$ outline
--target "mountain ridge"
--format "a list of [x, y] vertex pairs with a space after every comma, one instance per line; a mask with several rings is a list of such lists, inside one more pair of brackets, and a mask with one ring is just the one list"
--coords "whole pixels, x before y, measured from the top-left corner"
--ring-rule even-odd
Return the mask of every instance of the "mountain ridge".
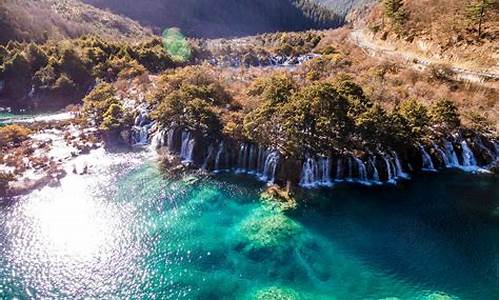
[[337, 27], [343, 24], [344, 17], [313, 1], [307, 0], [251, 0], [173, 0], [169, 1], [151, 0], [142, 1], [139, 5], [136, 1], [128, 0], [82, 0], [101, 9], [108, 9], [117, 14], [125, 15], [145, 25], [154, 28], [156, 33], [160, 33], [163, 29], [171, 27], [179, 27], [187, 36], [208, 38], [231, 37], [250, 35], [268, 32], [285, 31], [300, 31], [308, 29], [324, 29]]

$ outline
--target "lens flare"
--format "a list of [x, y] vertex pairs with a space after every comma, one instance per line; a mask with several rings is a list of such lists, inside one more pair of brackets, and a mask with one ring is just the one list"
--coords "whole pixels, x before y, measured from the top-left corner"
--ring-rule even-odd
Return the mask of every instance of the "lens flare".
[[162, 39], [164, 48], [170, 56], [171, 56], [176, 60], [183, 62], [188, 60], [191, 56], [191, 48], [188, 41], [183, 35], [178, 28], [168, 28], [163, 31], [162, 35]]

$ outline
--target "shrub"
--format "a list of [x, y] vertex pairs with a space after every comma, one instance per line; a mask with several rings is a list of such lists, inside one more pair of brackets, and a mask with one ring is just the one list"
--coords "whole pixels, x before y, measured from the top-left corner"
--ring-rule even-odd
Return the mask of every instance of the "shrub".
[[103, 120], [100, 126], [100, 129], [106, 131], [111, 131], [120, 129], [124, 126], [125, 118], [125, 114], [122, 105], [116, 103], [112, 103], [103, 115]]
[[118, 104], [118, 100], [116, 97], [116, 90], [111, 84], [107, 83], [101, 83], [94, 88], [84, 99], [83, 114], [93, 122], [96, 126], [100, 126], [103, 121], [105, 113], [109, 110], [110, 106], [114, 104]]
[[15, 180], [15, 176], [11, 173], [0, 172], [0, 195], [5, 195], [9, 185], [9, 183]]
[[454, 129], [460, 127], [460, 116], [457, 108], [453, 102], [449, 100], [445, 99], [441, 99], [433, 104], [430, 108], [430, 112], [429, 113], [432, 123], [443, 127], [449, 129]]
[[28, 128], [18, 125], [13, 124], [15, 125], [9, 125], [2, 127], [0, 127], [0, 146], [6, 146], [12, 143], [14, 144], [18, 144], [23, 141], [26, 140], [31, 132]]
[[427, 109], [425, 106], [413, 99], [411, 99], [403, 102], [397, 109], [397, 113], [403, 120], [408, 129], [412, 134], [413, 138], [416, 139], [421, 138], [426, 128], [429, 123], [429, 118]]

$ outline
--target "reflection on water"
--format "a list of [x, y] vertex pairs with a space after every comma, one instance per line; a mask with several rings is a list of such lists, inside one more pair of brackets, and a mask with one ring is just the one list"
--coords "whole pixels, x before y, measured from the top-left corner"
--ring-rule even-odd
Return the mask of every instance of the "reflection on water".
[[40, 298], [197, 299], [385, 299], [496, 299], [498, 295], [498, 257], [497, 184], [495, 179], [454, 173], [418, 178], [404, 186], [373, 189], [340, 186], [333, 190], [309, 193], [306, 200], [309, 206], [291, 217], [258, 201], [259, 183], [245, 177], [233, 177], [213, 179], [191, 177], [173, 181], [164, 180], [152, 162], [145, 162], [141, 154], [105, 154], [96, 151], [97, 157], [91, 157], [90, 174], [82, 176], [70, 175], [64, 178], [60, 187], [48, 187], [0, 207], [0, 298]]

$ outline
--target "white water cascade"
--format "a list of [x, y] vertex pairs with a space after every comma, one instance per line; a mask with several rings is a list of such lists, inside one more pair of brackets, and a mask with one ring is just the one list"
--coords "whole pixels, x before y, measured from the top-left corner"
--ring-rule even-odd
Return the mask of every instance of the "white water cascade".
[[400, 160], [398, 154], [394, 151], [391, 152], [395, 163], [396, 172], [396, 176], [399, 178], [408, 179], [410, 178], [409, 174], [403, 171]]
[[443, 143], [445, 152], [447, 159], [447, 167], [453, 168], [451, 167], [457, 167], [460, 165], [453, 145], [450, 141], [446, 140], [444, 140]]
[[193, 162], [193, 158], [192, 158], [195, 141], [190, 132], [186, 130], [182, 132], [182, 140], [180, 156], [182, 162], [185, 163], [189, 163]]
[[381, 156], [383, 157], [386, 167], [387, 173], [387, 182], [395, 185], [397, 176], [393, 171], [394, 167], [393, 167], [391, 159], [386, 155], [385, 154]]
[[375, 157], [371, 157], [370, 156], [369, 161], [372, 171], [372, 178], [371, 180], [375, 183], [379, 184], [380, 183], [380, 179], [377, 167], [376, 168], [376, 164]]
[[477, 163], [473, 153], [470, 149], [468, 145], [464, 139], [461, 143], [462, 151], [462, 160], [463, 158], [462, 166], [467, 169], [473, 169], [477, 168]]
[[274, 183], [275, 179], [275, 174], [279, 160], [279, 153], [276, 151], [271, 151], [266, 156], [265, 161], [263, 167], [262, 175], [259, 178], [260, 180], [265, 181], [271, 184]]
[[166, 132], [163, 128], [162, 130], [158, 130], [153, 136], [151, 139], [151, 143], [150, 148], [152, 150], [157, 150], [162, 146], [163, 146], [165, 135]]
[[358, 176], [357, 181], [364, 184], [368, 184], [368, 178], [365, 164], [364, 163], [362, 160], [356, 157], [353, 157], [355, 162], [356, 162], [358, 171]]
[[218, 150], [216, 154], [214, 168], [214, 172], [219, 172], [221, 171], [220, 167], [221, 157], [223, 155], [224, 149], [224, 143], [222, 140], [219, 145], [219, 146]]
[[422, 161], [423, 165], [422, 170], [427, 171], [435, 171], [434, 164], [433, 164], [431, 156], [429, 154], [422, 145], [419, 145], [420, 150], [422, 158]]
[[336, 175], [335, 180], [338, 181], [342, 181], [343, 177], [343, 166], [342, 159], [338, 157], [337, 162]]
[[333, 184], [330, 177], [331, 167], [330, 159], [325, 157], [321, 157], [317, 159], [312, 158], [308, 157], [304, 162], [302, 169], [299, 185], [305, 188], [312, 188], [322, 186], [332, 186]]

